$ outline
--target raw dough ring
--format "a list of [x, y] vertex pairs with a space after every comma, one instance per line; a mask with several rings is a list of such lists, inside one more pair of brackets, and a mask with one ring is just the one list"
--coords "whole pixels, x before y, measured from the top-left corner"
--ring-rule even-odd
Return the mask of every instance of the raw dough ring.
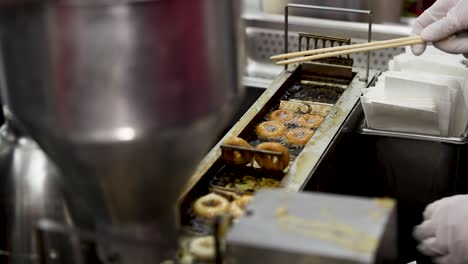
[[227, 199], [217, 194], [211, 193], [201, 197], [194, 202], [193, 208], [196, 214], [203, 217], [210, 218], [216, 215], [224, 214], [229, 208], [229, 203]]
[[310, 114], [305, 114], [298, 119], [298, 124], [301, 126], [309, 128], [318, 128], [321, 124], [323, 122], [324, 118], [318, 115]]
[[278, 109], [270, 114], [270, 119], [273, 120], [285, 123], [290, 121], [294, 119], [295, 115], [294, 114], [291, 110], [282, 109]]
[[272, 170], [283, 170], [288, 166], [289, 162], [289, 152], [287, 148], [280, 143], [272, 142], [266, 142], [258, 145], [256, 149], [281, 152], [284, 153], [281, 160], [274, 157], [256, 154], [255, 158], [257, 162], [263, 169]]
[[[242, 152], [235, 150], [226, 150], [225, 148], [224, 153], [225, 153], [224, 158], [227, 161], [236, 165], [243, 165], [247, 164], [251, 161], [253, 156], [250, 152]], [[241, 138], [237, 137], [231, 137], [224, 141], [225, 146], [226, 145], [237, 146], [249, 148], [253, 148], [252, 147], [248, 142]]]
[[215, 242], [213, 237], [211, 236], [206, 236], [204, 237], [200, 237], [193, 239], [190, 243], [189, 248], [189, 252], [195, 257], [199, 259], [206, 260], [210, 260], [214, 259], [215, 255]]
[[269, 121], [261, 123], [256, 127], [256, 131], [257, 135], [261, 138], [270, 139], [275, 139], [279, 138], [283, 135], [286, 130], [286, 126], [280, 122], [278, 121]]
[[297, 146], [302, 146], [306, 144], [310, 139], [313, 135], [315, 133], [311, 130], [307, 128], [294, 128], [296, 129], [289, 130], [286, 134], [285, 136], [287, 141], [292, 145]]

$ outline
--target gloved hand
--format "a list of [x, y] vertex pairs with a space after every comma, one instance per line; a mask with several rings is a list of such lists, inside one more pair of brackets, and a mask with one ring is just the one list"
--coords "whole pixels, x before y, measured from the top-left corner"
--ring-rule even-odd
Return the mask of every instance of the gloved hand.
[[432, 257], [435, 263], [444, 264], [463, 264], [468, 263], [468, 195], [458, 195], [439, 200], [427, 206], [424, 212], [424, 219], [423, 223], [415, 227], [414, 232], [414, 237], [419, 241], [418, 250], [424, 254]]
[[[417, 18], [413, 26], [412, 33], [416, 35], [420, 35], [425, 42], [432, 42], [434, 46], [446, 52], [455, 54], [468, 53], [468, 34], [464, 33], [460, 34], [460, 32], [468, 29], [468, 0], [438, 0], [422, 14]], [[411, 46], [412, 50], [415, 55], [419, 55], [423, 53], [425, 49], [425, 44]]]

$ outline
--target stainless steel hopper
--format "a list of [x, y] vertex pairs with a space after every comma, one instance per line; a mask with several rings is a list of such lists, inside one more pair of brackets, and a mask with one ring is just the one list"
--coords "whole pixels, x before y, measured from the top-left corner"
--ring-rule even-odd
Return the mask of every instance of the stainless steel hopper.
[[241, 31], [238, 1], [202, 0], [188, 1], [178, 0], [19, 0], [0, 3], [2, 33], [1, 46], [6, 87], [2, 92], [4, 102], [13, 115], [17, 126], [34, 138], [60, 169], [63, 175], [61, 181], [73, 219], [78, 227], [97, 231], [96, 235], [110, 234], [145, 243], [146, 248], [137, 243], [113, 244], [103, 238], [99, 243], [101, 257], [118, 252], [122, 263], [152, 263], [165, 257], [175, 243], [176, 234], [175, 206], [180, 192], [198, 162], [213, 143], [240, 94], [238, 60], [243, 53], [238, 49]]

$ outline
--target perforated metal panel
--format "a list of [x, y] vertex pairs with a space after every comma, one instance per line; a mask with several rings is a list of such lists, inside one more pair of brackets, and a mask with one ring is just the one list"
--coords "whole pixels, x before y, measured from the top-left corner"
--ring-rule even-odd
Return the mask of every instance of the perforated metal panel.
[[[257, 63], [268, 64], [272, 64], [274, 63], [268, 58], [273, 55], [279, 54], [284, 52], [284, 32], [278, 30], [274, 30], [259, 28], [247, 28], [247, 52], [249, 59]], [[402, 47], [394, 48], [380, 50], [371, 52], [371, 69], [383, 71], [388, 69], [388, 61], [390, 60], [395, 56], [404, 52], [406, 48]], [[366, 67], [367, 53], [356, 53], [350, 55], [354, 60], [354, 66], [363, 68]], [[288, 37], [289, 47], [289, 51], [298, 51], [298, 32], [291, 32]], [[358, 39], [352, 39], [352, 44], [366, 42], [366, 40]], [[306, 49], [304, 42], [302, 45], [302, 50]], [[316, 48], [312, 46], [309, 48]], [[320, 45], [318, 48], [322, 48]]]

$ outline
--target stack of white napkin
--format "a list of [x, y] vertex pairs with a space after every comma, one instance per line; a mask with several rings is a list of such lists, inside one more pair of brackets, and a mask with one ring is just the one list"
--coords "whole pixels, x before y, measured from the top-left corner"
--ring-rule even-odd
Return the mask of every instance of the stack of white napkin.
[[430, 49], [420, 56], [415, 56], [409, 51], [395, 57], [389, 63], [389, 71], [382, 73], [373, 87], [364, 90], [361, 99], [368, 127], [376, 129], [449, 137], [458, 137], [464, 133], [468, 122], [468, 69], [463, 63], [466, 59], [460, 56], [439, 53], [432, 49]]

